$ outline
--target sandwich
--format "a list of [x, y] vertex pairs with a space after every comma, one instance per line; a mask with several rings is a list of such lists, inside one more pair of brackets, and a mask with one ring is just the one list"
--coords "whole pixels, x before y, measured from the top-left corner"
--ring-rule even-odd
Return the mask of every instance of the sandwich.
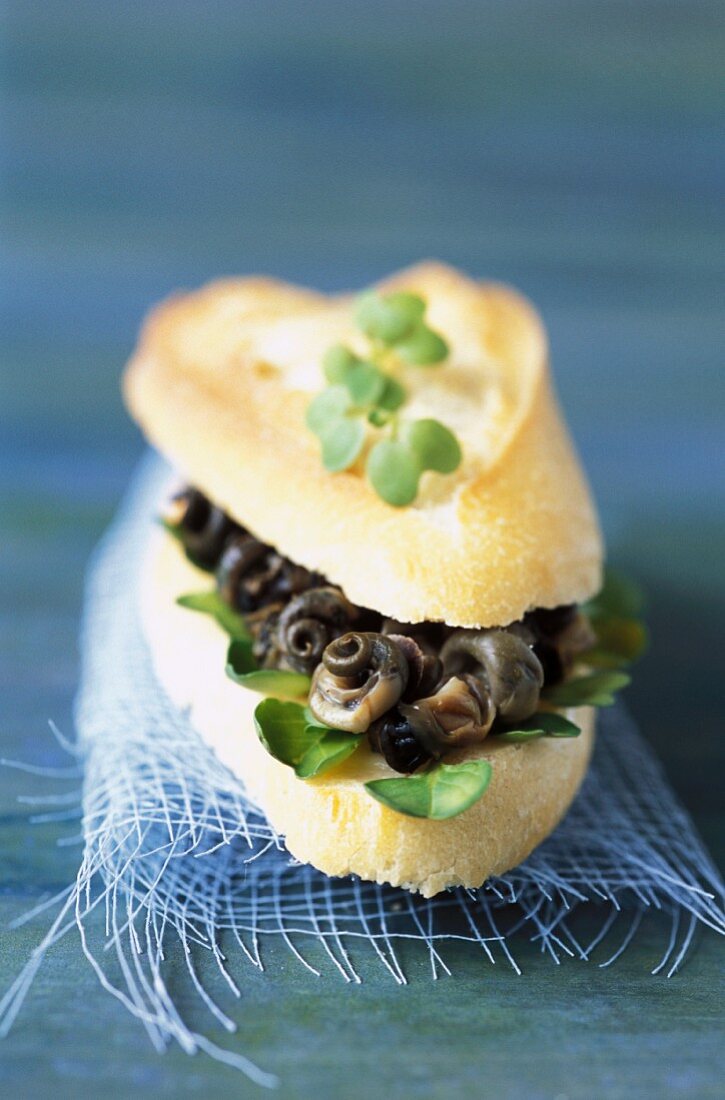
[[173, 470], [146, 553], [140, 605], [144, 631], [159, 684], [266, 816], [295, 858], [333, 876], [352, 874], [430, 896], [453, 886], [473, 888], [517, 865], [553, 830], [571, 803], [587, 770], [594, 739], [594, 712], [628, 681], [622, 668], [640, 643], [636, 625], [602, 599], [602, 542], [595, 507], [553, 393], [543, 327], [533, 308], [511, 289], [475, 281], [442, 264], [425, 263], [398, 273], [360, 295], [326, 295], [265, 278], [229, 279], [171, 299], [150, 313], [123, 380], [128, 410]]

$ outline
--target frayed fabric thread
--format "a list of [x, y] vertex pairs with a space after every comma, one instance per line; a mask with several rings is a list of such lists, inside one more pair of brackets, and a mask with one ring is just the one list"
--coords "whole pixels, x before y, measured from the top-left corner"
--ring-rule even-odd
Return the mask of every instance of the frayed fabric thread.
[[[502, 958], [520, 975], [514, 952], [517, 936], [529, 936], [557, 963], [564, 955], [586, 960], [612, 942], [599, 966], [613, 965], [632, 941], [648, 911], [657, 910], [669, 915], [670, 931], [655, 973], [673, 974], [684, 960], [698, 923], [724, 933], [723, 884], [689, 818], [671, 790], [658, 763], [621, 705], [601, 715], [594, 760], [578, 797], [560, 827], [521, 866], [475, 890], [456, 889], [428, 900], [354, 878], [332, 879], [291, 859], [283, 842], [245, 792], [243, 783], [224, 768], [157, 683], [140, 625], [136, 599], [145, 547], [169, 478], [169, 469], [155, 455], [145, 458], [115, 522], [100, 545], [89, 573], [82, 641], [83, 669], [76, 709], [77, 743], [62, 742], [83, 764], [82, 819], [83, 856], [75, 881], [66, 891], [25, 915], [24, 922], [55, 905], [53, 924], [0, 1004], [0, 1035], [9, 1031], [47, 951], [73, 928], [101, 985], [143, 1024], [157, 1051], [174, 1041], [189, 1053], [202, 1051], [239, 1070], [261, 1086], [273, 1087], [278, 1081], [241, 1054], [224, 1049], [184, 1023], [164, 978], [164, 959], [174, 939], [181, 943], [191, 984], [217, 1024], [231, 1033], [236, 1027], [199, 976], [199, 953], [209, 953], [224, 984], [236, 997], [242, 994], [227, 962], [230, 952], [263, 971], [262, 941], [270, 935], [282, 940], [299, 964], [318, 977], [323, 971], [307, 957], [306, 944], [320, 945], [328, 969], [349, 983], [362, 981], [350, 947], [361, 945], [398, 985], [407, 981], [396, 947], [404, 940], [416, 943], [429, 958], [431, 978], [451, 973], [445, 961], [445, 942], [458, 938], [476, 943], [489, 963]], [[77, 792], [48, 797], [43, 820], [64, 820], [76, 814]], [[601, 914], [597, 936], [585, 943], [577, 931], [576, 915], [584, 910]], [[97, 913], [103, 914], [103, 945], [99, 951], [90, 930]], [[77, 778], [81, 768], [51, 769], [49, 779]], [[40, 768], [14, 763], [36, 775]]]

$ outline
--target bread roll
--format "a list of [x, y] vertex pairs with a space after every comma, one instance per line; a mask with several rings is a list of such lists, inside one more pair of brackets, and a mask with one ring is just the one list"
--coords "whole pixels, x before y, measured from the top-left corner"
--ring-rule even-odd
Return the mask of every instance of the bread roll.
[[[345, 473], [329, 474], [321, 464], [318, 441], [304, 423], [310, 399], [325, 387], [321, 359], [331, 345], [342, 342], [363, 356], [367, 348], [355, 326], [350, 295], [331, 297], [265, 279], [228, 280], [170, 300], [150, 314], [124, 380], [128, 406], [147, 435], [185, 479], [262, 541], [341, 588], [352, 603], [405, 623], [442, 622], [454, 627], [506, 626], [532, 610], [582, 602], [600, 589], [602, 547], [596, 512], [552, 390], [543, 327], [530, 305], [508, 288], [480, 284], [441, 264], [427, 263], [399, 273], [379, 287], [417, 292], [427, 301], [426, 321], [449, 342], [450, 356], [437, 368], [402, 367], [406, 416], [439, 418], [462, 444], [463, 461], [454, 475], [424, 474], [414, 505], [393, 509], [375, 494], [364, 474], [364, 459]], [[494, 737], [446, 756], [446, 763], [486, 758], [494, 768], [486, 794], [458, 816], [445, 820], [420, 819], [394, 812], [368, 795], [364, 782], [397, 775], [366, 742], [345, 762], [315, 779], [302, 780], [266, 752], [255, 732], [253, 713], [260, 697], [224, 677], [227, 638], [215, 621], [176, 606], [175, 597], [211, 584], [160, 530], [151, 539], [142, 597], [144, 624], [159, 681], [227, 767], [240, 778], [296, 857], [333, 876], [351, 873], [432, 896], [451, 885], [476, 886], [519, 863], [553, 829], [572, 801], [586, 770], [593, 742], [593, 714], [588, 708], [569, 714], [583, 729], [579, 738], [547, 738], [512, 745]]]
[[484, 797], [459, 816], [441, 821], [412, 818], [392, 811], [369, 796], [362, 784], [372, 779], [399, 777], [366, 743], [341, 766], [314, 779], [304, 781], [266, 752], [256, 734], [252, 713], [262, 697], [228, 680], [224, 673], [227, 637], [213, 620], [175, 605], [177, 595], [209, 586], [208, 577], [187, 562], [174, 541], [162, 531], [154, 533], [149, 551], [141, 602], [144, 627], [159, 680], [175, 705], [188, 710], [191, 722], [220, 759], [242, 782], [284, 840], [291, 855], [333, 876], [354, 873], [367, 880], [400, 886], [429, 898], [449, 886], [479, 887], [489, 875], [502, 873], [522, 861], [556, 826], [571, 802], [586, 771], [593, 742], [593, 714], [590, 708], [566, 712], [583, 730], [576, 739], [545, 738], [530, 743], [504, 744], [491, 737], [478, 746], [447, 755], [447, 763], [484, 757], [493, 764], [493, 776]]
[[402, 272], [381, 286], [415, 291], [427, 299], [429, 323], [445, 335], [452, 352], [442, 367], [405, 367], [406, 415], [436, 417], [454, 431], [463, 446], [464, 461], [454, 475], [424, 474], [416, 503], [405, 509], [392, 508], [375, 494], [359, 468], [331, 476], [321, 465], [318, 440], [305, 426], [305, 410], [312, 396], [325, 386], [320, 362], [327, 347], [340, 340], [365, 353], [353, 321], [350, 296], [332, 298], [268, 280], [250, 279], [217, 283], [161, 305], [149, 318], [127, 372], [124, 387], [129, 408], [147, 435], [187, 480], [256, 535], [299, 564], [323, 573], [355, 603], [408, 623], [435, 619], [456, 626], [504, 625], [521, 617], [527, 610], [583, 601], [600, 588], [602, 548], [595, 510], [550, 384], [545, 335], [535, 311], [511, 289], [476, 283], [446, 266], [426, 264]]

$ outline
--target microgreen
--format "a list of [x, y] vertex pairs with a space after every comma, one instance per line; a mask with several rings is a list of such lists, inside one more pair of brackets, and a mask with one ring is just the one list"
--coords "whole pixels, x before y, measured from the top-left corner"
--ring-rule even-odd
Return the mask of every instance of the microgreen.
[[289, 670], [258, 668], [252, 653], [251, 641], [245, 640], [233, 640], [230, 645], [227, 653], [226, 674], [234, 682], [250, 690], [274, 697], [276, 699], [298, 699], [308, 695], [312, 681], [307, 675]]
[[410, 336], [417, 327], [423, 324], [426, 307], [425, 301], [417, 295], [406, 292], [399, 292], [383, 296], [374, 291], [369, 291], [359, 296], [355, 312], [355, 319], [358, 326], [370, 339], [386, 345], [394, 345]]
[[412, 503], [418, 493], [418, 485], [422, 470], [416, 454], [402, 442], [388, 439], [381, 439], [373, 445], [369, 453], [366, 465], [367, 476], [379, 496], [389, 504], [399, 507]]
[[406, 396], [403, 386], [394, 378], [388, 377], [382, 394], [378, 401], [378, 409], [390, 411], [395, 411], [404, 403]]
[[207, 614], [214, 618], [219, 625], [231, 638], [239, 640], [249, 640], [249, 632], [243, 617], [226, 603], [216, 590], [203, 592], [189, 593], [178, 597], [176, 603], [180, 606], [195, 611]]
[[376, 799], [391, 809], [409, 816], [439, 820], [451, 818], [463, 812], [475, 803], [486, 791], [492, 775], [492, 767], [486, 759], [451, 765], [439, 763], [428, 770], [405, 778], [392, 778], [365, 782], [365, 789]]
[[421, 296], [404, 291], [383, 295], [370, 290], [359, 297], [355, 310], [355, 322], [370, 344], [364, 359], [342, 343], [331, 346], [323, 357], [323, 371], [329, 387], [313, 398], [306, 412], [307, 427], [319, 437], [323, 466], [332, 473], [350, 469], [360, 458], [368, 434], [366, 424], [375, 430], [365, 467], [372, 486], [386, 502], [398, 508], [414, 502], [422, 473], [427, 470], [449, 475], [461, 463], [461, 448], [452, 432], [433, 418], [407, 421], [398, 413], [406, 398], [405, 388], [393, 372], [404, 366], [431, 366], [443, 362], [450, 349], [443, 337], [428, 326], [425, 320], [426, 304]]
[[340, 419], [327, 425], [319, 433], [322, 451], [322, 461], [325, 469], [331, 472], [340, 472], [353, 465], [363, 447], [365, 436], [364, 424], [360, 420], [346, 419]]
[[310, 712], [299, 703], [283, 702], [269, 697], [257, 705], [254, 715], [255, 725], [260, 740], [269, 753], [276, 759], [293, 768], [300, 778], [311, 778], [324, 772], [340, 763], [354, 752], [361, 742], [361, 737], [309, 722]]
[[570, 707], [589, 706], [600, 707], [612, 705], [615, 700], [615, 693], [630, 683], [630, 677], [624, 672], [603, 670], [575, 677], [548, 688], [542, 694], [542, 699], [554, 707]]
[[330, 386], [315, 397], [307, 408], [306, 421], [308, 427], [317, 434], [323, 431], [331, 424], [340, 420], [351, 410], [352, 402], [349, 392], [342, 383], [337, 383]]
[[409, 422], [402, 427], [400, 435], [407, 448], [417, 456], [422, 469], [435, 471], [445, 474], [455, 471], [461, 462], [461, 451], [459, 443], [451, 431], [435, 419], [427, 418]]
[[573, 722], [554, 712], [541, 712], [509, 729], [505, 728], [495, 732], [498, 739], [507, 742], [521, 742], [533, 740], [544, 737], [567, 738], [579, 736], [581, 729]]
[[362, 360], [350, 350], [339, 343], [330, 347], [323, 357], [323, 370], [326, 379], [331, 385], [338, 384], [343, 384], [347, 375]]
[[426, 366], [437, 364], [446, 358], [448, 353], [448, 346], [442, 337], [425, 325], [420, 325], [404, 340], [396, 345], [396, 351], [405, 361], [414, 365]]
[[359, 407], [376, 406], [380, 401], [386, 389], [387, 379], [385, 374], [372, 363], [361, 361], [353, 366], [346, 376], [345, 383], [354, 405]]

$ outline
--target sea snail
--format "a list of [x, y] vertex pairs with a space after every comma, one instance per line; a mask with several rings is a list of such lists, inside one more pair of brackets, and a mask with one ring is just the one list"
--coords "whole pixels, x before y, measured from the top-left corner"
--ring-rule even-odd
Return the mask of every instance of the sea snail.
[[513, 632], [501, 629], [475, 631], [461, 630], [454, 633], [444, 644], [441, 655], [445, 673], [451, 675], [470, 674], [485, 685], [489, 692], [496, 712], [508, 722], [521, 721], [531, 716], [537, 708], [544, 677], [541, 663], [526, 641]]
[[485, 739], [495, 719], [495, 708], [489, 691], [481, 681], [467, 674], [446, 679], [432, 695], [407, 703], [402, 702], [377, 722], [369, 732], [371, 747], [384, 755], [387, 763], [397, 771], [409, 773], [431, 758], [438, 758], [451, 749], [479, 743]]
[[334, 728], [355, 733], [365, 733], [373, 722], [395, 706], [407, 686], [409, 675], [408, 663], [400, 645], [392, 637], [370, 632], [349, 632], [330, 643], [325, 650], [313, 678], [309, 702], [310, 709], [320, 721]]
[[232, 606], [244, 613], [253, 612], [271, 603], [287, 599], [319, 582], [319, 577], [283, 558], [269, 546], [243, 531], [227, 543], [217, 569], [217, 583], [222, 598]]
[[227, 540], [234, 532], [235, 526], [222, 510], [214, 505], [200, 492], [194, 489], [185, 489], [174, 496], [167, 507], [164, 518], [167, 524], [177, 530], [180, 540], [188, 553], [199, 566], [206, 569], [214, 569]]
[[331, 641], [347, 630], [355, 614], [355, 610], [338, 589], [327, 586], [309, 589], [294, 597], [280, 613], [276, 627], [276, 641], [280, 656], [279, 667], [288, 668], [310, 675], [319, 664], [326, 648]]
[[532, 652], [526, 636], [504, 630], [469, 631], [461, 630], [451, 635], [440, 652], [445, 676], [432, 694], [410, 702], [402, 701], [371, 728], [369, 735], [371, 748], [382, 753], [390, 766], [400, 772], [412, 772], [431, 758], [438, 758], [449, 750], [479, 743], [487, 736], [498, 713], [509, 721], [519, 721], [531, 715], [537, 707], [544, 674], [541, 665]]

